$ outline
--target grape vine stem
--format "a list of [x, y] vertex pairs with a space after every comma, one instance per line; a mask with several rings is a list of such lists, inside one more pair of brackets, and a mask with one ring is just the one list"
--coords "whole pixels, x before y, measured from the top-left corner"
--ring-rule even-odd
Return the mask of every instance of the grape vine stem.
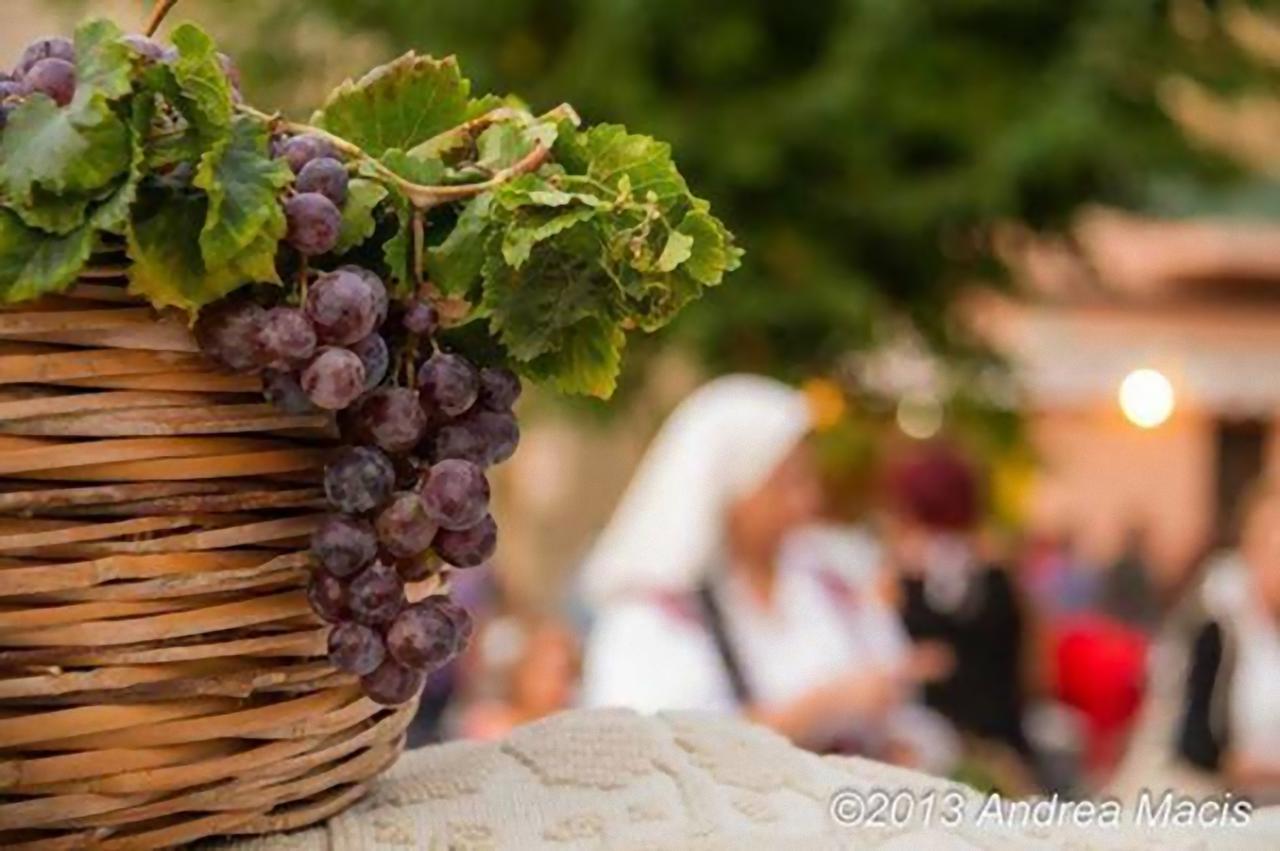
[[167, 14], [177, 5], [178, 0], [157, 0], [154, 4], [146, 25], [144, 28], [144, 34], [148, 37], [153, 36], [159, 28]]
[[[281, 116], [262, 112], [241, 103], [237, 108], [242, 112], [269, 123], [275, 128], [294, 134], [307, 133], [322, 137], [344, 154], [368, 163], [380, 178], [394, 185], [418, 211], [426, 211], [441, 205], [473, 197], [495, 188], [521, 175], [534, 171], [547, 161], [551, 149], [539, 142], [530, 152], [513, 164], [497, 171], [486, 181], [457, 185], [425, 185], [412, 182], [391, 171], [376, 158], [346, 139], [311, 125], [286, 121]], [[515, 113], [507, 108], [499, 108], [439, 135], [419, 145], [417, 149], [430, 149], [432, 145], [463, 134], [469, 135]], [[564, 118], [576, 125], [580, 122], [576, 111], [567, 103], [543, 115], [541, 119]]]

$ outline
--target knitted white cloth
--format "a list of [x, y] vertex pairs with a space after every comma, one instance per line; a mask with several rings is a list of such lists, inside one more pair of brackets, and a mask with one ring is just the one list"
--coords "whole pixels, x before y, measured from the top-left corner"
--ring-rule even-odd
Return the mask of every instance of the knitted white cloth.
[[[502, 743], [452, 743], [408, 753], [362, 802], [322, 826], [292, 834], [235, 843], [235, 849], [355, 851], [405, 849], [568, 851], [572, 849], [738, 851], [742, 849], [1083, 849], [1162, 849], [1227, 848], [1244, 851], [1280, 848], [1280, 812], [1254, 811], [1247, 825], [1196, 829], [1138, 827], [1127, 814], [1120, 827], [1030, 826], [993, 822], [989, 801], [971, 791], [924, 775], [861, 759], [820, 757], [796, 749], [779, 736], [761, 728], [708, 716], [677, 713], [648, 717], [621, 710], [569, 712], [516, 730]], [[867, 794], [878, 789], [921, 797], [933, 789], [937, 805], [930, 825], [920, 804], [911, 820], [891, 827], [844, 827], [831, 817], [831, 796], [843, 788]], [[943, 796], [955, 789], [965, 796], [969, 809], [958, 827], [941, 826]]]

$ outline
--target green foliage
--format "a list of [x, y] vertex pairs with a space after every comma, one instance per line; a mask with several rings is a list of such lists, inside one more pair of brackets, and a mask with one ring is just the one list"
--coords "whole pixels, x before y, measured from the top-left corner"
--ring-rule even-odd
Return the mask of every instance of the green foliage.
[[79, 89], [65, 109], [41, 95], [28, 98], [13, 112], [0, 140], [0, 296], [12, 302], [66, 289], [99, 248], [128, 253], [130, 289], [157, 306], [195, 311], [249, 283], [301, 288], [309, 267], [287, 252], [283, 198], [292, 190], [293, 172], [272, 153], [272, 135], [283, 131], [327, 133], [352, 173], [337, 246], [313, 268], [330, 268], [353, 257], [380, 270], [399, 296], [426, 289], [447, 298], [457, 337], [491, 350], [526, 374], [573, 393], [607, 396], [614, 391], [628, 329], [654, 330], [739, 263], [740, 252], [705, 200], [694, 197], [672, 161], [669, 146], [609, 124], [579, 131], [577, 116], [566, 107], [538, 118], [512, 99], [474, 98], [455, 61], [408, 54], [338, 88], [314, 115], [314, 126], [290, 125], [241, 103], [211, 38], [189, 23], [173, 30], [175, 58], [158, 63], [129, 49], [114, 24], [91, 20], [77, 30]]
[[456, 61], [452, 57], [441, 60], [409, 53], [370, 72], [358, 81], [348, 81], [339, 86], [312, 118], [311, 123], [355, 144], [373, 156], [380, 157], [390, 149], [407, 150], [461, 123], [474, 114], [469, 97], [470, 84], [462, 77]]
[[265, 126], [245, 116], [234, 119], [228, 133], [204, 153], [192, 184], [205, 191], [208, 197], [208, 210], [199, 238], [202, 257], [209, 266], [220, 267], [229, 263], [265, 235], [272, 244], [269, 249], [274, 257], [274, 246], [285, 234], [285, 217], [275, 198], [292, 181], [293, 175], [286, 164], [270, 157], [268, 150], [268, 133]]
[[[873, 343], [886, 313], [907, 313], [934, 343], [948, 343], [947, 307], [961, 286], [991, 272], [982, 246], [982, 227], [1006, 218], [1053, 226], [1085, 200], [1144, 206], [1154, 181], [1196, 175], [1217, 179], [1228, 173], [1189, 149], [1155, 104], [1154, 90], [1165, 69], [1184, 54], [1166, 22], [1167, 2], [1016, 0], [812, 0], [803, 4], [760, 0], [433, 0], [288, 0], [279, 16], [326, 11], [345, 33], [358, 29], [380, 34], [396, 46], [458, 53], [481, 88], [518, 88], [540, 107], [568, 99], [587, 117], [607, 116], [670, 140], [685, 172], [752, 249], [729, 297], [711, 298], [687, 311], [679, 326], [716, 367], [752, 368], [795, 375], [828, 368], [849, 350]], [[277, 68], [288, 60], [272, 50]]]
[[[554, 145], [555, 165], [511, 181], [469, 204], [449, 238], [427, 254], [431, 278], [447, 293], [474, 300], [480, 292], [478, 318], [485, 318], [512, 356], [549, 376], [566, 392], [608, 396], [615, 390], [623, 336], [618, 330], [621, 325], [653, 330], [666, 323], [679, 308], [738, 266], [740, 254], [721, 224], [706, 212], [706, 203], [693, 197], [671, 160], [668, 146], [613, 125], [599, 125], [583, 133], [562, 125]], [[513, 162], [523, 156], [512, 132], [507, 138], [505, 159]]]

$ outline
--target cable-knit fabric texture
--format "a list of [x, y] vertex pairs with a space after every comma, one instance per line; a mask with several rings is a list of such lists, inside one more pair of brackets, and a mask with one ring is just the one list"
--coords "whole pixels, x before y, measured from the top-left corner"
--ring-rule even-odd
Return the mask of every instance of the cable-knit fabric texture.
[[[517, 729], [499, 743], [455, 742], [407, 753], [362, 801], [324, 825], [299, 832], [217, 846], [256, 851], [392, 851], [409, 848], [460, 851], [606, 849], [610, 851], [734, 851], [768, 849], [913, 851], [917, 849], [1132, 849], [1136, 851], [1225, 848], [1264, 851], [1280, 848], [1280, 811], [1257, 811], [1245, 827], [1147, 829], [1124, 819], [1121, 827], [1032, 826], [977, 820], [985, 797], [955, 784], [868, 760], [817, 756], [798, 749], [768, 730], [724, 718], [684, 713], [643, 716], [624, 710], [572, 711]], [[936, 811], [930, 821], [917, 806], [915, 815], [891, 827], [844, 827], [831, 818], [831, 797], [841, 789], [944, 794], [956, 789], [965, 796], [969, 812], [957, 827], [943, 827]]]

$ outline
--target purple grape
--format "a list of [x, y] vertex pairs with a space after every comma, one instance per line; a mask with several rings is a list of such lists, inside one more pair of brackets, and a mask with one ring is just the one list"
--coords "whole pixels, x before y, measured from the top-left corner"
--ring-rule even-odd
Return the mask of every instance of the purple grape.
[[314, 134], [302, 134], [284, 140], [278, 147], [280, 156], [284, 158], [291, 169], [296, 174], [300, 173], [306, 164], [318, 158], [334, 156], [335, 152], [332, 144], [324, 137]]
[[19, 97], [23, 95], [24, 91], [21, 82], [13, 80], [0, 80], [0, 101], [13, 97]]
[[396, 560], [395, 565], [397, 572], [405, 583], [422, 581], [437, 573], [441, 566], [440, 559], [430, 552], [426, 552], [412, 557]]
[[514, 453], [519, 443], [520, 433], [516, 418], [509, 412], [497, 412], [486, 410], [481, 410], [468, 413], [471, 420], [471, 426], [478, 434], [486, 449], [485, 464], [490, 465], [501, 463], [509, 459]]
[[373, 294], [376, 319], [373, 327], [378, 328], [385, 323], [389, 309], [389, 295], [384, 282], [377, 274], [370, 270], [353, 264], [345, 264], [337, 270], [358, 275], [369, 287]]
[[470, 641], [474, 632], [474, 621], [469, 612], [450, 599], [444, 598], [437, 603], [439, 610], [453, 621], [456, 627], [456, 634], [458, 638], [457, 652], [460, 653]]
[[295, 184], [297, 191], [303, 193], [318, 192], [340, 208], [346, 201], [348, 189], [348, 173], [342, 163], [331, 157], [320, 157], [307, 162], [298, 174]]
[[432, 461], [437, 462], [448, 459], [459, 459], [468, 461], [484, 467], [488, 462], [489, 449], [474, 419], [474, 411], [441, 425], [433, 438], [428, 455]]
[[489, 410], [500, 412], [510, 411], [521, 394], [521, 383], [515, 373], [505, 368], [486, 367], [480, 371], [480, 386], [478, 403]]
[[257, 345], [264, 366], [280, 370], [293, 369], [310, 360], [315, 352], [317, 341], [315, 331], [305, 313], [298, 308], [279, 306], [267, 311], [258, 330]]
[[402, 320], [405, 328], [411, 333], [419, 336], [428, 337], [434, 334], [439, 324], [439, 315], [437, 310], [429, 301], [422, 299], [414, 299], [406, 306]]
[[458, 646], [457, 626], [451, 618], [428, 600], [406, 608], [400, 613], [387, 631], [386, 644], [391, 657], [407, 667], [429, 671], [437, 669], [450, 661], [457, 652]]
[[69, 39], [59, 36], [51, 36], [39, 39], [29, 44], [22, 54], [14, 73], [15, 78], [21, 78], [38, 62], [47, 58], [56, 58], [71, 63], [75, 62], [75, 49], [73, 44]]
[[294, 195], [286, 200], [284, 207], [287, 225], [286, 241], [304, 255], [313, 256], [324, 254], [333, 249], [337, 242], [341, 227], [341, 212], [328, 198], [316, 192], [307, 192]]
[[328, 410], [340, 410], [346, 408], [359, 397], [364, 390], [365, 378], [365, 368], [359, 357], [351, 351], [338, 347], [328, 347], [321, 350], [302, 373], [301, 384], [308, 397], [316, 406]]
[[166, 51], [164, 47], [149, 37], [139, 34], [127, 34], [120, 39], [130, 47], [133, 51], [149, 61], [160, 62], [165, 60]]
[[302, 388], [297, 375], [292, 372], [268, 369], [264, 371], [262, 379], [265, 399], [285, 413], [294, 414], [310, 413], [317, 410]]
[[433, 406], [448, 416], [458, 416], [470, 408], [477, 398], [479, 386], [479, 375], [474, 366], [464, 358], [456, 354], [437, 353], [425, 362], [418, 370], [418, 385], [422, 395], [424, 406], [434, 402]]
[[438, 527], [427, 514], [421, 497], [415, 492], [401, 492], [394, 497], [390, 503], [379, 515], [376, 522], [377, 539], [387, 551], [397, 559], [409, 559], [420, 555], [430, 548]]
[[349, 347], [361, 360], [365, 367], [365, 391], [371, 390], [382, 382], [388, 372], [390, 364], [390, 356], [389, 349], [385, 340], [380, 334], [372, 333], [353, 344]]
[[466, 529], [480, 522], [487, 512], [490, 494], [489, 484], [482, 469], [477, 465], [461, 459], [446, 459], [432, 466], [423, 478], [419, 491], [429, 516], [444, 529]]
[[65, 106], [70, 103], [74, 96], [76, 88], [76, 71], [73, 63], [57, 58], [46, 58], [38, 61], [28, 70], [23, 78], [23, 89], [26, 94], [40, 93], [48, 96], [60, 106]]
[[417, 393], [407, 388], [392, 387], [375, 390], [362, 403], [359, 414], [361, 431], [382, 449], [393, 454], [405, 452], [413, 448], [422, 437], [427, 425], [427, 418], [419, 402]]
[[347, 606], [352, 616], [356, 621], [373, 626], [387, 624], [393, 620], [405, 604], [403, 583], [394, 568], [381, 562], [374, 562], [351, 581], [347, 590]]
[[458, 530], [441, 530], [435, 539], [433, 546], [437, 554], [446, 562], [458, 568], [475, 567], [489, 560], [496, 550], [497, 538], [497, 526], [491, 515], [486, 515], [479, 523], [466, 529]]
[[409, 702], [419, 694], [425, 684], [425, 674], [421, 671], [403, 666], [392, 658], [388, 658], [372, 673], [361, 678], [361, 684], [365, 694], [372, 700], [385, 706], [396, 706]]
[[304, 308], [322, 342], [340, 345], [353, 344], [371, 334], [378, 325], [377, 292], [364, 277], [347, 270], [336, 270], [322, 275], [309, 287]]
[[194, 333], [197, 343], [205, 355], [221, 365], [240, 372], [254, 371], [261, 359], [257, 343], [258, 332], [267, 312], [259, 305], [245, 298], [233, 297], [213, 303], [202, 310], [195, 324]]
[[360, 676], [372, 673], [382, 664], [386, 656], [386, 649], [382, 637], [379, 633], [365, 625], [353, 622], [344, 622], [333, 627], [328, 634], [328, 651], [330, 662], [339, 670]]
[[361, 446], [343, 448], [325, 468], [324, 487], [328, 501], [341, 511], [352, 514], [367, 512], [386, 502], [392, 492], [396, 477], [394, 468], [387, 456], [377, 449]]
[[376, 558], [378, 542], [373, 525], [367, 521], [344, 514], [329, 514], [314, 531], [310, 540], [310, 550], [317, 562], [324, 570], [338, 578], [350, 577], [371, 563]]
[[335, 623], [347, 617], [347, 594], [343, 583], [331, 574], [318, 570], [312, 572], [307, 589], [307, 596], [312, 609], [321, 619], [331, 623]]

